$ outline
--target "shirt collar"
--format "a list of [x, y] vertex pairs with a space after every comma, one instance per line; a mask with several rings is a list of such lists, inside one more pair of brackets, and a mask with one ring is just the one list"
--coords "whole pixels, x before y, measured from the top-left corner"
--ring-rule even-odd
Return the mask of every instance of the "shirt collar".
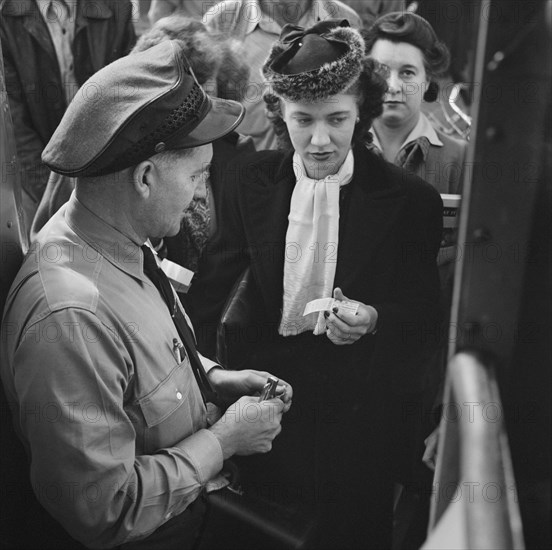
[[[401, 148], [421, 137], [426, 137], [431, 145], [440, 147], [444, 146], [442, 142], [439, 138], [436, 131], [429, 120], [424, 113], [420, 113], [419, 119], [416, 125], [402, 144]], [[371, 131], [373, 138], [373, 144], [381, 151], [383, 150], [380, 142], [372, 126]]]
[[[99, 217], [78, 200], [73, 191], [65, 212], [65, 219], [70, 228], [94, 250], [89, 250], [90, 261], [95, 261], [95, 252], [100, 254], [113, 265], [131, 276], [143, 281], [150, 282], [143, 271], [143, 254], [139, 244], [135, 242]], [[85, 247], [83, 254], [87, 254]]]
[[[58, 3], [63, 5], [67, 11], [67, 20], [74, 20], [75, 4], [75, 0], [58, 0]], [[51, 0], [35, 0], [38, 6], [40, 12], [44, 18], [47, 22], [47, 11]]]
[[[263, 12], [259, 0], [248, 0], [245, 8], [246, 12], [242, 16], [247, 18], [248, 24], [244, 34], [249, 34], [255, 30], [258, 26], [263, 30], [269, 33], [279, 35], [282, 29], [280, 25], [273, 19], [270, 13]], [[310, 26], [318, 21], [333, 17], [326, 7], [326, 2], [319, 2], [316, 0], [312, 0], [310, 8], [305, 12], [299, 21], [298, 25], [306, 27]]]

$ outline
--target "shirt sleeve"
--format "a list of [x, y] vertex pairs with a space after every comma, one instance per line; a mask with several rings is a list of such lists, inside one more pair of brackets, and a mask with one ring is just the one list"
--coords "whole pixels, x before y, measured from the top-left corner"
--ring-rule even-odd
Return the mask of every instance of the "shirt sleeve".
[[213, 368], [223, 368], [220, 364], [210, 359], [209, 359], [198, 353], [198, 355], [205, 371], [207, 373]]
[[169, 448], [160, 449], [152, 455], [135, 455], [136, 431], [144, 427], [124, 411], [123, 405], [130, 378], [131, 360], [120, 338], [91, 312], [82, 309], [68, 308], [51, 314], [26, 329], [14, 355], [14, 381], [19, 410], [19, 427], [31, 455], [31, 482], [39, 501], [66, 529], [73, 537], [88, 546], [96, 548], [112, 547], [148, 535], [173, 516], [180, 513], [197, 498], [205, 484], [222, 469], [223, 457], [219, 442], [210, 431], [202, 428]]

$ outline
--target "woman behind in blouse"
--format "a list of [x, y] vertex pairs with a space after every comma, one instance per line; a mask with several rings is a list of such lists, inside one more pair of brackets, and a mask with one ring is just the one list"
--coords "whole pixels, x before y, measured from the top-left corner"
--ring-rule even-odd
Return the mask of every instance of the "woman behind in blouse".
[[460, 194], [466, 146], [466, 142], [446, 135], [434, 128], [422, 110], [423, 103], [437, 101], [439, 94], [438, 78], [446, 73], [450, 58], [446, 45], [439, 40], [429, 23], [418, 15], [408, 12], [392, 12], [378, 18], [368, 30], [362, 31], [369, 55], [386, 68], [388, 89], [384, 100], [383, 113], [373, 122], [374, 145], [382, 152], [385, 159], [418, 175], [436, 188], [441, 193]]

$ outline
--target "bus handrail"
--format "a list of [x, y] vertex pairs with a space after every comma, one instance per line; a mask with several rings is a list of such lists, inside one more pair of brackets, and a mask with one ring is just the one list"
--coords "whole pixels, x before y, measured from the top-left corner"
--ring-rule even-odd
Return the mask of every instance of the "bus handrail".
[[[504, 412], [493, 368], [475, 352], [461, 352], [452, 357], [448, 365], [435, 475], [428, 538], [423, 548], [443, 547], [443, 540], [432, 542], [432, 537], [439, 523], [452, 504], [461, 516], [463, 526], [462, 541], [469, 549], [494, 550], [498, 548], [502, 550], [524, 549], [521, 518], [517, 501], [517, 494], [507, 437], [504, 425]], [[452, 545], [447, 547], [454, 548], [454, 541], [448, 541]]]

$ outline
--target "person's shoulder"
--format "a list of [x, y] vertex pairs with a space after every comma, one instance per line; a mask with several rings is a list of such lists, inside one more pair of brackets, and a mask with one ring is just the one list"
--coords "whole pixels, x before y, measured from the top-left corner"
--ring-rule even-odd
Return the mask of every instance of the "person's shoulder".
[[34, 13], [38, 13], [38, 6], [33, 2], [22, 2], [19, 0], [0, 0], [0, 13], [4, 16], [14, 16], [17, 18]]
[[270, 165], [279, 164], [286, 155], [285, 153], [279, 150], [275, 150], [267, 149], [258, 151], [247, 146], [243, 149], [241, 154], [232, 161], [234, 164], [237, 163], [249, 165], [262, 165], [266, 163]]
[[242, 135], [232, 131], [231, 133], [213, 142], [213, 155], [210, 169], [210, 173], [212, 180], [217, 181], [228, 179], [228, 174], [232, 174], [239, 170], [240, 163], [244, 156], [255, 153], [255, 148], [251, 137]]
[[263, 150], [259, 151], [251, 151], [241, 154], [228, 164], [227, 171], [229, 174], [233, 173], [239, 175], [239, 179], [241, 184], [268, 182], [272, 181], [279, 170], [286, 156], [285, 152], [274, 150]]
[[49, 311], [54, 311], [68, 307], [75, 307], [95, 312], [99, 298], [98, 279], [101, 268], [102, 256], [94, 251], [68, 228], [64, 228], [63, 211], [59, 211], [50, 221], [31, 244], [24, 263], [23, 270], [34, 271], [40, 276], [31, 284], [36, 287], [35, 291], [42, 292]]
[[233, 155], [238, 154], [250, 153], [255, 151], [254, 140], [249, 136], [241, 134], [235, 131], [233, 131], [223, 137], [213, 142], [213, 155], [231, 152]]
[[[21, 268], [16, 277], [6, 301], [6, 320], [15, 323], [22, 331], [54, 315], [63, 315], [64, 311], [76, 311], [96, 315], [99, 294], [93, 273], [93, 268], [90, 262], [83, 262], [90, 274], [78, 269], [73, 269], [67, 257], [75, 252], [67, 247], [65, 242], [35, 242], [31, 245]], [[67, 258], [60, 259], [65, 247]]]
[[467, 141], [462, 139], [447, 135], [440, 131], [436, 129], [436, 132], [444, 147], [446, 151], [453, 155], [463, 157], [465, 154], [467, 149], [468, 143]]
[[226, 165], [223, 176], [223, 184], [229, 191], [233, 190], [240, 195], [249, 194], [250, 191], [255, 193], [263, 189], [268, 190], [272, 188], [284, 177], [289, 173], [293, 174], [292, 165], [291, 161], [287, 162], [289, 159], [289, 155], [281, 151], [273, 150], [263, 150], [240, 155]]
[[367, 179], [372, 180], [370, 187], [374, 189], [374, 180], [379, 180], [376, 189], [393, 193], [403, 198], [409, 210], [422, 218], [427, 215], [440, 214], [442, 207], [442, 201], [440, 195], [436, 189], [420, 177], [408, 171], [385, 160], [382, 156], [378, 155], [366, 148], [357, 145], [355, 155], [362, 151], [362, 161], [364, 165], [361, 169], [366, 175]]
[[[98, 17], [104, 18], [110, 15], [110, 11], [115, 17], [121, 17], [126, 18], [133, 15], [133, 5], [132, 0], [103, 0], [103, 2], [96, 3], [95, 8]], [[88, 6], [82, 5], [82, 9], [87, 11], [84, 13], [91, 13], [91, 12]], [[84, 4], [82, 1], [80, 4]]]
[[437, 203], [441, 200], [438, 191], [430, 184], [420, 177], [412, 173], [381, 158], [374, 155], [373, 162], [378, 163], [386, 174], [390, 181], [391, 185], [398, 187], [407, 197], [409, 201], [424, 203]]

